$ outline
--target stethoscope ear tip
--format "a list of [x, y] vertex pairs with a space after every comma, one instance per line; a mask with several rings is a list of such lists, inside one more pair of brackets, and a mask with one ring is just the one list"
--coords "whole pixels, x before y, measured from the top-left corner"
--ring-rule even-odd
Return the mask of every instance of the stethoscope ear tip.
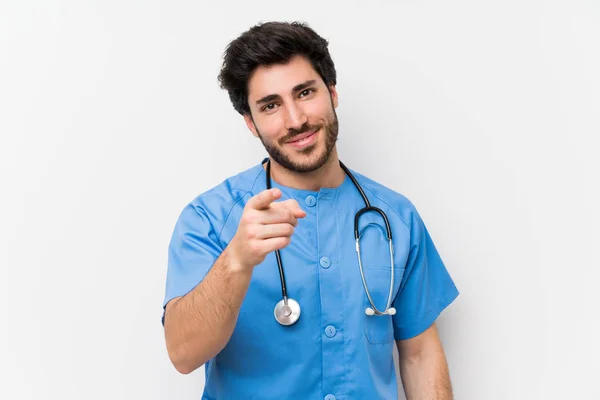
[[[396, 310], [394, 307], [390, 307], [387, 311], [381, 313], [378, 315], [394, 315], [396, 314]], [[373, 308], [369, 307], [365, 309], [365, 311], [366, 315], [371, 316], [375, 315], [375, 312]]]

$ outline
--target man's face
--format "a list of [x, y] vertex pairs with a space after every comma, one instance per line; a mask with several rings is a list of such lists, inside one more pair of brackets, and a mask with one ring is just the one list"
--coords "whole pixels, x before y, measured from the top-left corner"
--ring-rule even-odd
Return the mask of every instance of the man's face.
[[334, 85], [328, 88], [307, 59], [297, 55], [287, 63], [257, 68], [250, 77], [248, 91], [248, 98], [251, 114], [244, 117], [249, 129], [260, 139], [271, 158], [288, 170], [296, 172], [311, 172], [321, 167], [327, 162], [337, 140], [338, 132], [338, 123], [335, 109], [338, 103], [337, 94]]

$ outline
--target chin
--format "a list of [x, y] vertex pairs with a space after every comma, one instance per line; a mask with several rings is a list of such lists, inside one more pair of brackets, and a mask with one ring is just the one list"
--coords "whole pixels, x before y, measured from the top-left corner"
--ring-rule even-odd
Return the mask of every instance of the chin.
[[330, 156], [323, 150], [319, 151], [313, 150], [310, 154], [306, 155], [302, 154], [297, 154], [289, 157], [289, 161], [295, 166], [295, 169], [301, 172], [311, 172], [318, 169], [324, 165], [325, 165]]

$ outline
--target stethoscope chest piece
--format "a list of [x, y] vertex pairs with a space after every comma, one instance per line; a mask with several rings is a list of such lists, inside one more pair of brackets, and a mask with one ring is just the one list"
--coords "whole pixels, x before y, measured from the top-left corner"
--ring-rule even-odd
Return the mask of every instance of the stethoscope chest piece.
[[283, 299], [277, 303], [274, 310], [274, 314], [277, 321], [282, 325], [291, 325], [295, 323], [299, 318], [300, 314], [300, 306], [298, 302], [291, 298], [287, 298], [287, 305], [285, 299]]

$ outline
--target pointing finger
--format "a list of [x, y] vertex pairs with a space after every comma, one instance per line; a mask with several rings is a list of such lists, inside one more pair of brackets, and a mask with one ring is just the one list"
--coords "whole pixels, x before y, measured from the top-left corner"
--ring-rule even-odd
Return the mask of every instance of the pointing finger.
[[280, 202], [280, 204], [284, 205], [285, 207], [291, 211], [296, 218], [302, 218], [304, 217], [308, 214], [302, 209], [297, 201], [293, 199], [292, 199]]
[[281, 197], [282, 194], [280, 190], [276, 188], [265, 190], [254, 196], [248, 201], [247, 205], [252, 208], [258, 210], [262, 210], [267, 209], [272, 202]]

